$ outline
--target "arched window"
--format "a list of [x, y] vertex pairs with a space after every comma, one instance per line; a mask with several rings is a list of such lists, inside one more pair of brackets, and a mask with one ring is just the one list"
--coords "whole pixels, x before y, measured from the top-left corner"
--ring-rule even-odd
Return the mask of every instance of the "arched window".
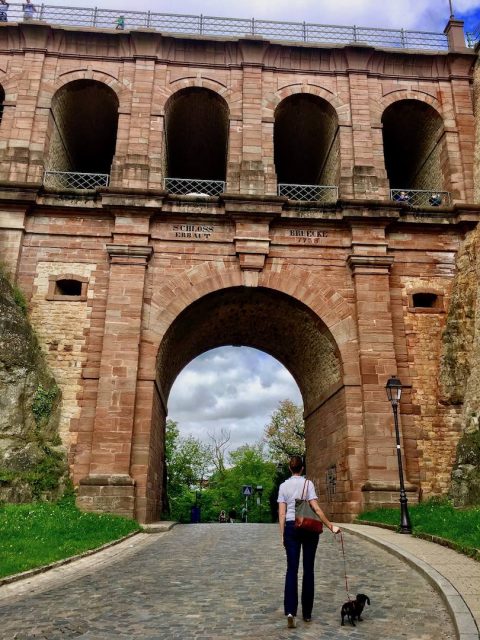
[[46, 299], [52, 301], [73, 301], [78, 302], [87, 300], [88, 278], [82, 276], [78, 276], [74, 274], [62, 274], [60, 275], [53, 275], [49, 277], [49, 286]]
[[215, 92], [204, 88], [192, 87], [178, 91], [167, 103], [165, 116], [166, 136], [166, 181], [167, 189], [175, 193], [201, 195], [217, 195], [224, 190], [228, 145], [229, 112], [226, 102]]
[[450, 203], [445, 201], [448, 197], [448, 159], [445, 141], [443, 120], [436, 110], [426, 103], [416, 100], [401, 100], [389, 106], [385, 111], [382, 117], [385, 164], [393, 199], [407, 202], [414, 205], [439, 206]]
[[118, 121], [118, 100], [114, 91], [104, 84], [93, 80], [78, 80], [67, 84], [56, 93], [52, 101], [46, 169], [52, 173], [53, 186], [63, 186], [73, 188], [93, 188], [107, 184], [115, 151]]
[[[280, 195], [299, 200], [336, 200], [339, 177], [339, 156], [340, 152], [337, 114], [331, 105], [319, 97], [309, 94], [295, 94], [282, 101], [278, 106], [275, 113], [274, 134], [274, 158]], [[322, 191], [319, 187], [327, 187], [327, 191]]]
[[419, 290], [417, 291], [413, 291], [409, 293], [409, 311], [420, 313], [444, 313], [444, 297], [442, 293], [425, 290]]

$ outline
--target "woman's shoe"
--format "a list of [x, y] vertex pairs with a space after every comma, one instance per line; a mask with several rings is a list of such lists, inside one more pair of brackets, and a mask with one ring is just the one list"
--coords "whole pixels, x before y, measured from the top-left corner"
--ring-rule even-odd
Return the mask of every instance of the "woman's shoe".
[[295, 616], [291, 615], [293, 614], [288, 614], [287, 617], [287, 628], [296, 628], [296, 621]]

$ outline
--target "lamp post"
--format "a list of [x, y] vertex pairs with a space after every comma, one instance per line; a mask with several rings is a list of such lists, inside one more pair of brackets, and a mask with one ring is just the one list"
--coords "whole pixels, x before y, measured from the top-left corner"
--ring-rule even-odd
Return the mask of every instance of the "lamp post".
[[399, 379], [395, 376], [391, 376], [386, 384], [386, 391], [388, 399], [391, 403], [394, 419], [396, 442], [396, 446], [400, 485], [400, 502], [401, 514], [400, 533], [412, 534], [412, 528], [408, 510], [408, 501], [404, 485], [403, 468], [401, 453], [400, 438], [398, 420], [398, 408], [400, 401], [402, 390], [402, 385]]

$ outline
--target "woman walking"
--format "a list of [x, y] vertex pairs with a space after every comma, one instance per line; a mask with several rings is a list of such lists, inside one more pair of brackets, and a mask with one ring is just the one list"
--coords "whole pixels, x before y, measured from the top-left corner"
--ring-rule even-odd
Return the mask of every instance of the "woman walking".
[[307, 622], [311, 621], [314, 598], [314, 568], [315, 556], [320, 534], [295, 528], [295, 500], [304, 497], [308, 500], [311, 507], [320, 518], [324, 524], [328, 528], [335, 534], [340, 532], [340, 528], [331, 523], [320, 508], [313, 483], [302, 476], [304, 468], [302, 458], [298, 456], [292, 456], [289, 463], [291, 477], [280, 485], [278, 497], [279, 509], [279, 523], [282, 542], [286, 550], [287, 562], [287, 569], [285, 581], [284, 604], [284, 612], [287, 617], [287, 626], [295, 629], [298, 604], [298, 571], [301, 551], [303, 551], [303, 575], [301, 599], [303, 620]]

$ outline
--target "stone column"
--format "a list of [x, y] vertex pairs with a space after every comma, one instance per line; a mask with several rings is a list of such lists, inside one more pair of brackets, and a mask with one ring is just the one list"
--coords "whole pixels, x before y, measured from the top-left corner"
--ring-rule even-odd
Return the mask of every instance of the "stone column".
[[127, 244], [108, 244], [107, 249], [111, 262], [104, 335], [92, 445], [89, 475], [80, 481], [78, 503], [81, 508], [92, 511], [106, 511], [133, 517], [134, 513], [134, 482], [130, 474], [130, 465], [134, 416], [145, 278], [147, 263], [153, 251], [151, 246]]
[[261, 195], [265, 193], [265, 169], [263, 156], [262, 135], [263, 59], [269, 43], [261, 38], [257, 40], [253, 37], [240, 41], [239, 46], [243, 61], [242, 66], [243, 73], [242, 90], [243, 117], [242, 126], [242, 152], [239, 177], [240, 193], [245, 194], [257, 194]]
[[355, 198], [377, 199], [385, 195], [386, 181], [386, 175], [383, 164], [375, 154], [369, 99], [369, 62], [374, 50], [368, 47], [347, 47], [344, 52], [347, 58], [351, 108], [353, 152], [353, 193]]
[[363, 420], [365, 444], [366, 481], [363, 487], [365, 505], [386, 504], [398, 504], [398, 474], [393, 426], [392, 408], [386, 396], [385, 385], [388, 378], [397, 372], [391, 309], [389, 275], [394, 258], [387, 254], [387, 247], [385, 235], [385, 223], [380, 223], [374, 227], [356, 223], [352, 230], [353, 253], [348, 258], [354, 281], [356, 301], [363, 403]]

